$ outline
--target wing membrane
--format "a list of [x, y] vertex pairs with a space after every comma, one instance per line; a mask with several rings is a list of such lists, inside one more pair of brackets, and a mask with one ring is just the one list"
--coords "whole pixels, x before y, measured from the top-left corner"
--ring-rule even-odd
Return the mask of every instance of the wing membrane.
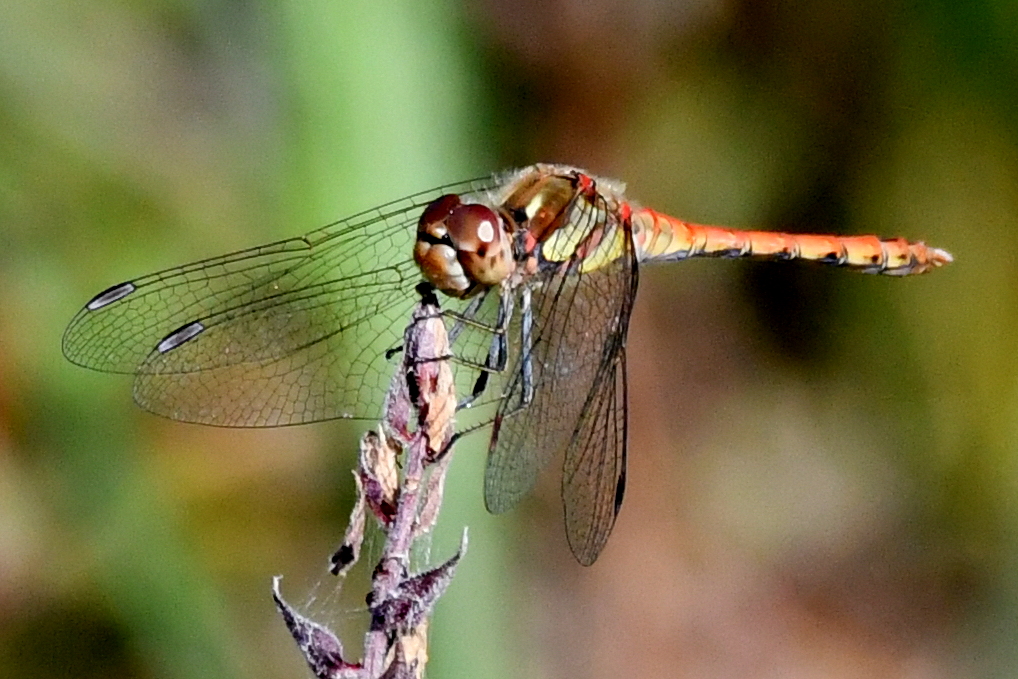
[[[565, 454], [563, 489], [569, 543], [581, 563], [593, 563], [612, 527], [624, 473], [626, 450], [626, 421], [624, 343], [637, 282], [637, 268], [631, 233], [626, 225], [613, 222], [615, 212], [606, 208], [601, 202], [581, 209], [574, 220], [589, 232], [597, 227], [598, 215], [609, 218], [603, 243], [620, 236], [620, 256], [590, 270], [575, 252], [532, 293], [533, 328], [530, 346], [519, 342], [514, 365], [494, 422], [485, 479], [485, 498], [488, 509], [496, 513], [510, 510], [532, 488], [541, 469], [556, 455]], [[513, 334], [518, 337], [521, 313], [514, 314]]]
[[625, 356], [622, 350], [618, 355], [614, 364], [601, 374], [591, 393], [591, 400], [581, 416], [580, 426], [566, 453], [563, 466], [562, 493], [567, 537], [571, 550], [581, 564], [588, 565], [593, 563], [607, 542], [620, 507], [625, 485], [627, 446], [627, 400]]
[[412, 289], [420, 277], [410, 257], [419, 209], [444, 192], [472, 193], [487, 189], [491, 181], [473, 180], [416, 194], [325, 227], [304, 236], [162, 271], [116, 286], [92, 299], [73, 319], [63, 338], [64, 354], [73, 362], [96, 370], [136, 374], [135, 399], [146, 409], [175, 419], [227, 426], [278, 426], [341, 417], [378, 417], [388, 374], [384, 351], [401, 342], [402, 328], [416, 299]]

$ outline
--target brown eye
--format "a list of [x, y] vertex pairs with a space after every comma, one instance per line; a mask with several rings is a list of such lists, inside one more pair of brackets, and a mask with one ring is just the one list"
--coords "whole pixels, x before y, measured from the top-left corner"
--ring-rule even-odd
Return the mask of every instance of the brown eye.
[[456, 207], [461, 206], [461, 201], [458, 195], [452, 194], [446, 194], [434, 200], [426, 207], [419, 220], [418, 231], [428, 231], [431, 225], [440, 223], [446, 220]]
[[475, 252], [485, 250], [493, 244], [498, 242], [500, 235], [498, 217], [489, 207], [477, 204], [455, 206], [446, 223], [450, 235], [460, 248]]

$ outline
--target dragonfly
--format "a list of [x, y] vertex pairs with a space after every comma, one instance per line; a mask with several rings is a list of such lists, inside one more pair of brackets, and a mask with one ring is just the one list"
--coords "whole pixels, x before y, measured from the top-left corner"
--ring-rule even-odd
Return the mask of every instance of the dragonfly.
[[554, 459], [562, 459], [561, 495], [569, 547], [580, 564], [592, 565], [605, 546], [619, 512], [625, 488], [628, 431], [626, 341], [641, 266], [700, 257], [811, 260], [867, 273], [903, 276], [927, 272], [953, 261], [949, 252], [905, 239], [738, 230], [683, 221], [626, 200], [623, 184], [569, 166], [541, 164], [414, 194], [296, 237], [172, 268], [113, 285], [92, 298], [72, 319], [62, 339], [63, 354], [73, 363], [95, 370], [133, 375], [133, 398], [144, 409], [175, 420], [229, 427], [274, 427], [342, 418], [378, 420], [404, 326], [417, 300], [415, 289], [423, 280], [444, 293], [457, 393], [466, 395], [457, 414], [484, 413], [469, 430], [490, 430], [484, 485], [485, 507], [494, 514], [512, 509], [534, 487], [539, 473]]

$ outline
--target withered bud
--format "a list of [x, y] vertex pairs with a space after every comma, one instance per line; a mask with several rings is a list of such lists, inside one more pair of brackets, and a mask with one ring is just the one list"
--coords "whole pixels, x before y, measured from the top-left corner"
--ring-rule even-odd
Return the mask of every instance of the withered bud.
[[361, 677], [363, 673], [363, 666], [358, 663], [352, 663], [344, 660], [342, 644], [333, 632], [326, 627], [299, 614], [282, 598], [279, 587], [281, 576], [276, 576], [273, 580], [272, 593], [273, 599], [298, 647], [316, 678], [321, 679], [353, 679]]
[[360, 442], [359, 459], [359, 472], [365, 499], [375, 515], [383, 525], [388, 525], [394, 516], [398, 493], [399, 476], [397, 461], [400, 450], [395, 441], [384, 434], [369, 431], [365, 433]]
[[465, 552], [467, 543], [466, 531], [464, 531], [459, 551], [446, 562], [435, 568], [402, 580], [385, 600], [371, 605], [372, 620], [371, 627], [376, 630], [394, 631], [401, 636], [408, 634], [422, 623], [431, 613], [436, 602], [449, 585], [459, 562]]
[[428, 622], [426, 618], [419, 626], [407, 634], [397, 638], [388, 655], [386, 672], [382, 675], [382, 679], [422, 679], [428, 659], [427, 648], [427, 638]]
[[422, 431], [427, 437], [429, 460], [435, 460], [443, 453], [453, 434], [453, 424], [456, 406], [454, 377], [449, 362], [451, 355], [447, 331], [433, 292], [422, 291], [422, 301], [405, 335], [404, 364], [407, 394], [418, 411], [418, 431]]
[[433, 465], [425, 487], [425, 493], [424, 500], [414, 527], [414, 536], [419, 537], [431, 531], [437, 522], [438, 517], [444, 493], [444, 484], [448, 468], [452, 457], [449, 453], [439, 459], [437, 463]]
[[365, 497], [364, 486], [359, 474], [355, 471], [353, 475], [356, 488], [356, 498], [342, 544], [330, 558], [330, 572], [335, 575], [344, 575], [358, 561], [365, 531]]

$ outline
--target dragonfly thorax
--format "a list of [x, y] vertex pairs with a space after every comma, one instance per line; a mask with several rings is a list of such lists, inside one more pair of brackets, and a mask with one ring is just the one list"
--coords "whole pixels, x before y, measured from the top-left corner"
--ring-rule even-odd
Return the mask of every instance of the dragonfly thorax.
[[504, 221], [495, 211], [482, 204], [464, 204], [458, 195], [448, 194], [433, 201], [424, 211], [419, 221], [413, 257], [427, 281], [443, 292], [454, 297], [468, 297], [482, 290], [500, 283], [513, 272], [515, 265], [512, 253], [511, 240]]

